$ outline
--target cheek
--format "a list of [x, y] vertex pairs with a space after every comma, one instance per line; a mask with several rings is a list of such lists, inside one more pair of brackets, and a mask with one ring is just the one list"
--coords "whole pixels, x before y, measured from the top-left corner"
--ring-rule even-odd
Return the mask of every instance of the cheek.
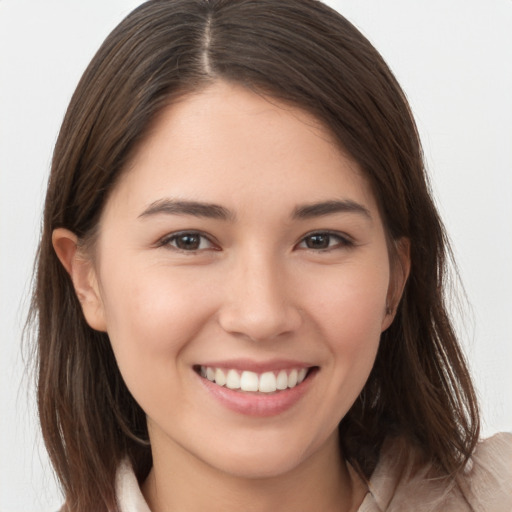
[[371, 339], [380, 336], [385, 315], [389, 281], [389, 271], [387, 267], [379, 263], [372, 265], [349, 265], [336, 271], [330, 272], [324, 276], [318, 274], [310, 284], [309, 308], [318, 320], [318, 324], [329, 333], [329, 339], [350, 340], [357, 346], [361, 340], [367, 337]]
[[137, 400], [139, 395], [158, 388], [163, 389], [168, 388], [171, 376], [182, 370], [179, 366], [179, 354], [196, 335], [210, 316], [213, 300], [204, 288], [200, 286], [200, 280], [192, 280], [187, 278], [186, 272], [176, 273], [155, 268], [132, 268], [128, 275], [119, 268], [104, 268], [102, 283], [102, 295], [107, 325], [107, 330], [117, 362], [126, 384]]
[[347, 384], [351, 384], [358, 393], [364, 384], [373, 365], [380, 340], [385, 312], [389, 278], [389, 273], [386, 267], [376, 264], [362, 267], [355, 266], [342, 269], [330, 275], [328, 279], [316, 279], [315, 284], [311, 283], [308, 308], [316, 328], [326, 342], [334, 365], [333, 371]]
[[197, 317], [205, 313], [202, 306], [208, 303], [207, 291], [198, 279], [189, 279], [186, 272], [176, 272], [159, 268], [143, 268], [133, 269], [129, 274], [119, 273], [115, 268], [104, 272], [106, 277], [102, 279], [102, 295], [109, 334], [122, 333], [123, 337], [137, 341], [147, 349], [163, 350], [173, 341], [178, 345], [183, 337], [190, 333], [190, 326], [197, 323]]

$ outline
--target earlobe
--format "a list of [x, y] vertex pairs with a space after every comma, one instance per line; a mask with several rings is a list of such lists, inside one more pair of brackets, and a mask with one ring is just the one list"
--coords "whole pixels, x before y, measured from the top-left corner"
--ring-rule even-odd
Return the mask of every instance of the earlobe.
[[78, 238], [74, 233], [64, 228], [56, 228], [52, 234], [52, 243], [56, 254], [61, 263], [71, 278], [75, 291], [81, 305], [86, 320], [90, 327], [96, 330], [106, 332], [106, 324], [103, 304], [100, 293], [96, 274], [90, 258], [83, 254], [78, 247]]
[[394, 253], [392, 257], [390, 282], [388, 290], [386, 305], [385, 315], [383, 319], [382, 331], [385, 331], [391, 324], [395, 317], [397, 308], [402, 296], [407, 280], [409, 276], [411, 263], [410, 258], [410, 240], [404, 237], [394, 242]]

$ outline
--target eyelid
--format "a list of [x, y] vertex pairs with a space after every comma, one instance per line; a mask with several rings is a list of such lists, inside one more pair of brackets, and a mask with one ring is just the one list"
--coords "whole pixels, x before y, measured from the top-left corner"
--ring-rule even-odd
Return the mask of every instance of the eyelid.
[[[165, 235], [158, 240], [155, 245], [157, 247], [165, 247], [179, 252], [186, 253], [195, 253], [208, 250], [220, 250], [219, 244], [213, 236], [209, 234], [199, 230], [187, 229], [169, 233]], [[210, 246], [206, 248], [201, 249], [189, 250], [185, 250], [175, 246], [172, 246], [170, 242], [179, 237], [186, 235], [191, 235], [198, 236], [207, 240]]]
[[323, 249], [315, 249], [304, 247], [305, 250], [308, 250], [318, 252], [334, 250], [340, 248], [349, 248], [355, 246], [355, 242], [353, 238], [347, 234], [343, 232], [333, 230], [325, 229], [317, 229], [319, 230], [314, 230], [307, 233], [302, 236], [295, 246], [295, 247], [300, 248], [299, 246], [304, 243], [307, 238], [316, 235], [324, 235], [339, 239], [340, 243], [334, 246]]

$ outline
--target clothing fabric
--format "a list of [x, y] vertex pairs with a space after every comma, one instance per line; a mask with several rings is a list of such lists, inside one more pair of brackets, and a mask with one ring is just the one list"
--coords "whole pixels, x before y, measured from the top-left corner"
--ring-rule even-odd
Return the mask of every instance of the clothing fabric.
[[[479, 443], [471, 459], [462, 472], [454, 478], [436, 477], [430, 464], [417, 464], [421, 457], [420, 453], [407, 447], [399, 441], [388, 442], [383, 447], [379, 462], [368, 484], [368, 491], [357, 512], [512, 512], [512, 434], [502, 432], [485, 441]], [[118, 470], [116, 488], [118, 502], [121, 512], [151, 512], [143, 497], [132, 469], [128, 463], [123, 463]]]

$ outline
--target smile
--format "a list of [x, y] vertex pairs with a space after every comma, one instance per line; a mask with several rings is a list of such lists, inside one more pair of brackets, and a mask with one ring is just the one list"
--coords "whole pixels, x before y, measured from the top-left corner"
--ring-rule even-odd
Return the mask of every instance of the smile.
[[246, 392], [274, 393], [278, 391], [282, 391], [294, 388], [304, 381], [310, 368], [298, 368], [258, 373], [251, 371], [241, 371], [234, 369], [219, 368], [204, 366], [200, 366], [199, 371], [201, 376], [218, 385], [233, 390], [238, 390]]
[[320, 370], [318, 366], [306, 366], [300, 363], [292, 363], [288, 361], [269, 361], [262, 363], [241, 359], [235, 361], [197, 365], [193, 368], [204, 390], [219, 404], [239, 414], [260, 418], [280, 415], [293, 408], [306, 396], [313, 385]]

